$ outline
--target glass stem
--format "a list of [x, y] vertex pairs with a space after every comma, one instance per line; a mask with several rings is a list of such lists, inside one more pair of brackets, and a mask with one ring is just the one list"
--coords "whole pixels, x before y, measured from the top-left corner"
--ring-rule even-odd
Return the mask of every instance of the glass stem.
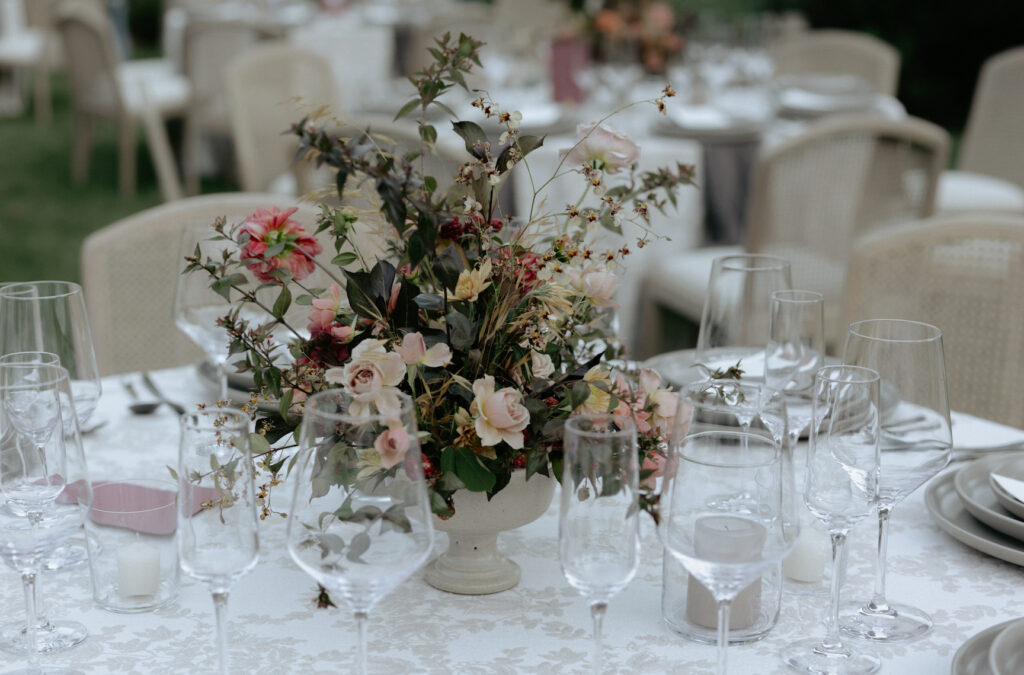
[[607, 607], [607, 603], [599, 601], [591, 603], [591, 613], [593, 621], [592, 671], [596, 675], [600, 675], [603, 668], [602, 624]]
[[354, 614], [357, 626], [357, 673], [360, 675], [367, 675], [368, 671], [367, 646], [367, 630], [366, 626], [368, 617], [367, 611], [356, 611]]
[[220, 389], [218, 401], [223, 402], [226, 404], [228, 400], [228, 386], [227, 367], [226, 363], [219, 363], [217, 369], [218, 369], [219, 383]]
[[891, 506], [880, 507], [878, 509], [879, 524], [875, 572], [874, 593], [868, 607], [870, 611], [880, 613], [888, 612], [889, 608], [886, 599], [886, 581], [887, 547], [890, 514], [892, 510]]
[[717, 644], [717, 675], [727, 675], [727, 660], [729, 628], [731, 605], [733, 598], [718, 601]]
[[35, 589], [36, 573], [32, 571], [22, 573], [26, 610], [25, 649], [30, 672], [40, 672], [40, 664], [37, 646], [37, 623]]
[[847, 538], [846, 533], [842, 531], [832, 531], [831, 536], [832, 552], [832, 573], [830, 587], [830, 604], [828, 613], [826, 617], [826, 635], [821, 644], [824, 652], [836, 652], [842, 650], [839, 628], [839, 605], [841, 581], [841, 569], [844, 558], [845, 547]]
[[213, 592], [212, 595], [215, 609], [217, 642], [219, 671], [220, 675], [228, 675], [227, 629], [226, 622], [228, 592]]

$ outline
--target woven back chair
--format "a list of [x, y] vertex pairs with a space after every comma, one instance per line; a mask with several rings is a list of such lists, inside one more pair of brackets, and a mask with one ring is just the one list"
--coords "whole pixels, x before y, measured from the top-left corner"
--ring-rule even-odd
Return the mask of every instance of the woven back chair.
[[232, 134], [242, 189], [246, 191], [267, 191], [283, 176], [292, 176], [296, 186], [292, 192], [302, 191], [302, 177], [296, 167], [297, 137], [287, 132], [307, 114], [322, 106], [335, 108], [337, 104], [334, 79], [329, 64], [320, 56], [291, 45], [267, 43], [253, 48], [229, 63], [226, 73], [226, 84], [230, 108]]
[[1024, 427], [1024, 238], [1024, 216], [965, 214], [913, 222], [868, 235], [857, 242], [852, 252], [845, 293], [845, 317], [848, 322], [870, 318], [901, 318], [929, 322], [942, 330], [951, 408], [1018, 427]]
[[777, 42], [771, 50], [776, 75], [799, 75], [822, 74], [851, 75], [859, 77], [871, 86], [873, 91], [892, 96], [896, 94], [901, 59], [898, 51], [886, 42], [865, 33], [840, 30], [814, 30]]
[[1024, 47], [1018, 47], [993, 56], [985, 62], [980, 73], [957, 162], [957, 169], [994, 176], [1013, 182], [1024, 189]]

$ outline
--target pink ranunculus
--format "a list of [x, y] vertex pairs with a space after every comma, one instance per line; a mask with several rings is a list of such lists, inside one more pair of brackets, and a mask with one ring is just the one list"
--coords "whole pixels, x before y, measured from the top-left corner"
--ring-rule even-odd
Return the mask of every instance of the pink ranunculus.
[[493, 376], [486, 375], [473, 383], [474, 399], [470, 408], [470, 413], [475, 416], [475, 429], [483, 446], [493, 446], [503, 441], [514, 449], [521, 449], [524, 445], [524, 431], [529, 423], [529, 411], [521, 404], [522, 394], [509, 386], [495, 391], [495, 382]]
[[[248, 217], [241, 230], [250, 236], [242, 252], [241, 259], [260, 281], [274, 281], [273, 272], [283, 267], [289, 270], [297, 281], [312, 273], [315, 267], [313, 258], [322, 252], [321, 244], [305, 231], [301, 224], [289, 218], [298, 209], [294, 207], [283, 211], [275, 206], [268, 209], [258, 209]], [[275, 250], [269, 257], [267, 252], [280, 246], [280, 250]]]
[[560, 159], [571, 165], [590, 165], [596, 161], [599, 168], [609, 174], [613, 174], [624, 168], [630, 167], [638, 161], [640, 149], [628, 134], [617, 132], [596, 123], [578, 125], [576, 134], [580, 140], [572, 149], [558, 151]]
[[380, 455], [382, 468], [388, 469], [402, 462], [411, 444], [409, 435], [404, 427], [397, 426], [388, 429], [381, 433], [374, 442], [374, 447]]
[[332, 283], [328, 290], [328, 296], [312, 299], [312, 308], [310, 312], [308, 328], [311, 333], [320, 332], [332, 332], [332, 327], [341, 306], [341, 292], [337, 283]]
[[424, 365], [430, 367], [437, 367], [449, 364], [452, 359], [452, 353], [447, 343], [438, 343], [427, 350], [422, 334], [418, 332], [405, 334], [402, 344], [394, 349], [407, 365]]

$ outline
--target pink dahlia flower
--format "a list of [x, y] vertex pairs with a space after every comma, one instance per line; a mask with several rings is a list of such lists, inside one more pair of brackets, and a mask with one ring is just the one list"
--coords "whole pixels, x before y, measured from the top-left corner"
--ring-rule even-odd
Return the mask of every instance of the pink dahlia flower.
[[259, 209], [249, 216], [242, 228], [250, 237], [244, 248], [241, 258], [260, 281], [270, 281], [276, 279], [272, 272], [282, 268], [288, 269], [296, 280], [302, 280], [314, 271], [313, 257], [322, 252], [322, 247], [316, 239], [305, 231], [302, 225], [289, 218], [298, 208], [283, 210], [276, 207], [266, 209]]

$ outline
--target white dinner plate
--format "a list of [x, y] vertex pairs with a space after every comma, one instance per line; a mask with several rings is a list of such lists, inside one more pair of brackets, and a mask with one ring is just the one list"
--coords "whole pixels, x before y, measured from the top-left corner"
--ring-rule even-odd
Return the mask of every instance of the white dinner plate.
[[968, 512], [974, 517], [990, 527], [1016, 539], [1024, 542], [1024, 522], [1012, 516], [1000, 505], [990, 485], [989, 477], [993, 471], [998, 471], [1008, 460], [1004, 457], [989, 457], [972, 462], [956, 472], [954, 487]]
[[[990, 473], [989, 484], [996, 499], [1004, 509], [1018, 518], [1024, 519], [1024, 504], [1008, 492], [991, 478]], [[993, 471], [1009, 478], [1024, 480], [1024, 459], [1018, 458], [1007, 459]]]
[[1019, 675], [1024, 672], [1024, 620], [1018, 619], [1002, 630], [994, 639], [991, 645], [988, 656], [988, 664], [991, 671], [996, 675]]
[[994, 675], [989, 666], [989, 654], [993, 641], [1006, 628], [1019, 620], [1014, 619], [990, 627], [976, 634], [967, 640], [957, 651], [952, 662], [951, 675]]
[[925, 495], [925, 505], [939, 527], [948, 534], [962, 543], [980, 552], [1017, 565], [1024, 566], [1024, 543], [990, 528], [974, 518], [968, 513], [954, 486], [955, 472], [948, 472], [933, 480], [927, 488]]

